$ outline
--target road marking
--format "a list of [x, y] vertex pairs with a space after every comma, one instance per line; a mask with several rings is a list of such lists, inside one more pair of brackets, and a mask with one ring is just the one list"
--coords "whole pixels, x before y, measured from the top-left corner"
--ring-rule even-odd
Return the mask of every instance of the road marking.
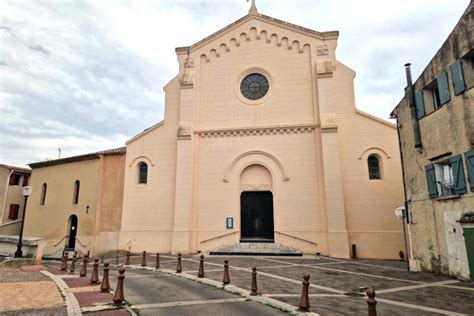
[[450, 311], [443, 310], [429, 307], [407, 303], [380, 298], [375, 299], [379, 302], [384, 303], [400, 306], [409, 308], [421, 310], [435, 313], [447, 315], [453, 315], [457, 316], [464, 315], [468, 315], [466, 314], [458, 313]]
[[203, 300], [199, 301], [182, 301], [162, 303], [154, 303], [144, 304], [132, 305], [131, 308], [134, 309], [144, 309], [161, 308], [167, 307], [186, 306], [193, 305], [216, 304], [226, 303], [239, 302], [243, 302], [247, 300], [246, 298], [230, 298], [228, 299]]
[[[330, 268], [322, 267], [314, 265], [302, 264], [293, 264], [292, 267], [296, 266], [309, 267], [314, 269], [318, 269], [332, 271], [343, 273], [358, 275], [362, 275], [370, 277], [378, 278], [397, 281], [401, 281], [410, 283], [421, 284], [425, 284], [426, 282], [415, 281], [411, 280], [396, 278], [377, 275], [370, 274], [366, 273], [343, 270]], [[277, 260], [272, 259], [263, 259], [266, 260], [277, 262], [282, 262]]]
[[[302, 295], [300, 294], [264, 294], [261, 296], [268, 297], [299, 297]], [[345, 295], [341, 294], [308, 294], [310, 298], [311, 297], [346, 297]]]
[[400, 291], [417, 289], [442, 285], [450, 284], [458, 282], [457, 280], [445, 280], [447, 281], [442, 281], [429, 283], [417, 285], [406, 286], [394, 288], [391, 288], [383, 290], [380, 290], [376, 291], [377, 295], [388, 293], [396, 292]]
[[377, 267], [385, 269], [395, 270], [400, 271], [408, 271], [407, 269], [397, 268], [393, 267], [383, 266], [367, 263], [363, 261], [359, 262], [355, 262], [347, 261], [349, 263], [353, 263], [355, 264], [368, 266]]
[[[442, 285], [438, 287], [454, 288], [453, 289], [465, 290], [474, 291], [474, 288], [468, 287], [459, 286], [453, 285]], [[455, 279], [454, 281], [456, 281]], [[458, 280], [457, 282], [459, 282]]]

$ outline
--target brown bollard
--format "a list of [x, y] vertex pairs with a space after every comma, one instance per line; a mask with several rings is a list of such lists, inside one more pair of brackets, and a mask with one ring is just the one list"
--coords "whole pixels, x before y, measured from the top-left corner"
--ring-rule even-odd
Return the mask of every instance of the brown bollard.
[[85, 277], [87, 274], [87, 270], [88, 256], [86, 253], [83, 257], [83, 260], [80, 272], [80, 277]]
[[182, 271], [181, 256], [183, 255], [180, 253], [178, 253], [177, 258], [177, 264], [176, 273], [181, 273]]
[[158, 252], [156, 255], [156, 261], [155, 268], [158, 269], [160, 268], [160, 256]]
[[107, 261], [104, 262], [103, 277], [100, 288], [101, 292], [104, 293], [109, 292], [110, 288], [109, 279], [109, 262]]
[[141, 266], [144, 267], [147, 265], [146, 258], [146, 251], [143, 251], [142, 254], [142, 261]]
[[375, 290], [371, 288], [370, 288], [366, 290], [366, 293], [368, 297], [367, 301], [368, 307], [368, 316], [375, 316], [377, 315], [376, 308], [377, 301], [375, 299]]
[[253, 267], [252, 270], [252, 277], [251, 292], [250, 296], [254, 296], [258, 295], [257, 290], [257, 271], [256, 273], [257, 268], [255, 267]]
[[228, 260], [224, 260], [224, 269], [223, 284], [225, 285], [230, 283], [229, 270], [229, 265]]
[[68, 253], [64, 252], [63, 256], [63, 260], [61, 268], [62, 271], [67, 271], [67, 265], [68, 257]]
[[310, 306], [309, 299], [309, 281], [310, 275], [307, 273], [305, 273], [303, 277], [303, 283], [302, 281], [303, 287], [300, 300], [299, 303], [299, 310], [302, 311], [309, 311]]
[[203, 278], [204, 276], [204, 255], [200, 255], [200, 261], [199, 265], [198, 278]]
[[77, 255], [75, 252], [72, 259], [71, 266], [69, 272], [73, 274], [74, 274], [75, 270], [75, 266], [77, 259]]
[[126, 258], [125, 266], [126, 265], [130, 265], [130, 251], [127, 251]]
[[124, 294], [123, 286], [125, 275], [124, 277], [125, 269], [124, 267], [121, 267], [118, 272], [119, 272], [117, 287], [115, 293], [113, 297], [113, 301], [115, 305], [123, 305], [124, 301], [125, 301]]
[[97, 258], [94, 258], [93, 269], [92, 275], [91, 276], [90, 283], [99, 283], [98, 269], [99, 265], [99, 258], [95, 257]]

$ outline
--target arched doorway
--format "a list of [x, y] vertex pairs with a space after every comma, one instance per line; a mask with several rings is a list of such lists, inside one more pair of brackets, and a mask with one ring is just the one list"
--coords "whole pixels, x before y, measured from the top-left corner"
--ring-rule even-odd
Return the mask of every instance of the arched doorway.
[[268, 169], [261, 165], [255, 164], [247, 167], [242, 171], [240, 179], [241, 194], [240, 198], [241, 206], [241, 242], [255, 241], [264, 242], [274, 242], [274, 227], [273, 204], [272, 181], [272, 176]]
[[67, 239], [66, 250], [73, 251], [75, 248], [77, 231], [78, 227], [78, 219], [76, 215], [72, 215], [69, 217], [68, 224], [68, 237]]

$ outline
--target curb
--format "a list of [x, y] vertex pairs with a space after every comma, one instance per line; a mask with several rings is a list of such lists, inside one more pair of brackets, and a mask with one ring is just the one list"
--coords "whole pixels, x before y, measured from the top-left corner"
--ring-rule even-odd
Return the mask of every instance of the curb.
[[65, 299], [65, 302], [68, 316], [78, 316], [82, 315], [82, 312], [79, 303], [73, 293], [68, 292], [64, 289], [68, 288], [67, 284], [60, 278], [57, 276], [47, 271], [39, 271], [50, 278], [55, 282], [61, 293]]
[[[129, 268], [132, 270], [140, 270], [149, 271], [160, 272], [198, 282], [199, 283], [214, 287], [215, 288], [223, 290], [230, 293], [238, 295], [244, 298], [249, 301], [253, 301], [278, 309], [289, 313], [293, 315], [320, 315], [313, 312], [300, 312], [297, 307], [274, 299], [268, 297], [258, 296], [251, 296], [250, 291], [237, 287], [233, 285], [224, 285], [220, 282], [205, 278], [199, 278], [193, 275], [185, 273], [176, 273], [175, 271], [166, 269], [157, 269], [149, 267], [143, 267], [139, 265], [123, 265], [124, 268]], [[112, 265], [109, 266], [117, 267], [121, 267], [122, 265]]]

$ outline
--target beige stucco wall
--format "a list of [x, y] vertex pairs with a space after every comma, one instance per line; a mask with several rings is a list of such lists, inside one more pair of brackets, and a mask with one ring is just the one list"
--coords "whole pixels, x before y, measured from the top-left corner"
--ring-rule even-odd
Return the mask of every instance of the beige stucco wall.
[[[175, 189], [176, 173], [176, 138], [178, 126], [179, 96], [179, 83], [175, 77], [165, 88], [166, 96], [165, 118], [163, 122], [137, 139], [127, 143], [127, 152], [125, 166], [123, 211], [119, 245], [119, 249], [132, 249], [132, 251], [141, 251], [145, 249], [152, 251], [170, 252], [171, 241], [174, 218]], [[148, 182], [145, 186], [138, 184], [138, 165], [142, 160], [148, 164]]]
[[[240, 182], [242, 170], [253, 164], [264, 166], [272, 174], [275, 231], [299, 237], [318, 244], [317, 246], [275, 232], [275, 242], [311, 253], [318, 251], [335, 257], [350, 257], [350, 244], [357, 244], [359, 257], [397, 258], [403, 244], [401, 224], [393, 214], [394, 209], [403, 203], [402, 187], [396, 130], [393, 125], [356, 111], [354, 106], [353, 71], [335, 60], [336, 34], [315, 34], [253, 15], [187, 51], [178, 49], [179, 75], [166, 88], [165, 121], [128, 142], [124, 194], [124, 207], [120, 237], [120, 248], [132, 247], [132, 251], [190, 252], [211, 250], [218, 246], [238, 242], [240, 237], [240, 194], [242, 190], [269, 190], [265, 185], [246, 183], [243, 188]], [[265, 73], [270, 82], [270, 90], [267, 96], [257, 102], [245, 100], [239, 93], [239, 84], [244, 75], [253, 71]], [[366, 160], [370, 152], [381, 155], [384, 175], [382, 181], [369, 181]], [[141, 160], [149, 163], [149, 179], [146, 185], [137, 185], [137, 165]], [[234, 229], [226, 230], [225, 217], [234, 217]], [[209, 242], [205, 240], [230, 232], [236, 233]]]
[[[62, 252], [67, 242], [69, 218], [74, 213], [78, 218], [76, 250], [83, 253], [89, 251], [94, 254], [109, 250], [116, 249], [118, 238], [117, 232], [120, 228], [123, 175], [123, 168], [125, 157], [121, 156], [103, 156], [99, 159], [95, 159], [61, 164], [33, 169], [31, 181], [33, 192], [29, 199], [27, 209], [27, 217], [25, 223], [25, 236], [40, 237], [46, 239], [45, 254], [56, 254]], [[80, 180], [80, 191], [78, 204], [73, 204], [73, 192], [75, 180]], [[45, 204], [40, 206], [40, 200], [43, 182], [47, 184], [47, 191]]]

